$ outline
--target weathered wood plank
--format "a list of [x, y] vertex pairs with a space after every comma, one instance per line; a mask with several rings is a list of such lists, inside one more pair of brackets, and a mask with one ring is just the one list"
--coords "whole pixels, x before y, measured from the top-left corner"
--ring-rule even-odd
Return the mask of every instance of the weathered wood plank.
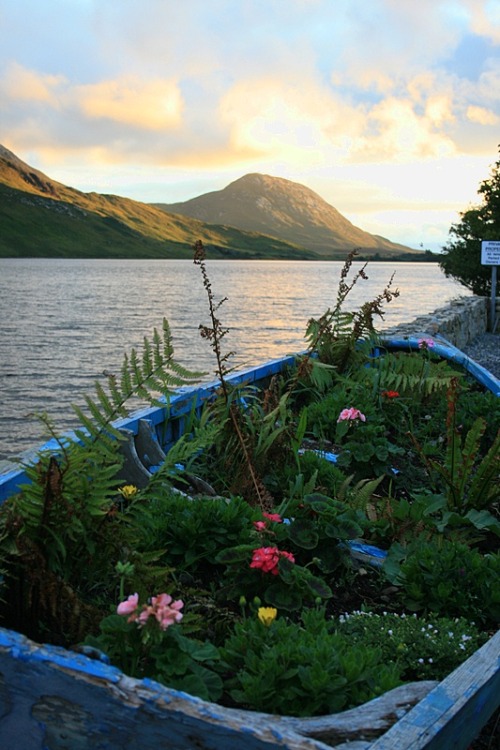
[[337, 746], [341, 742], [360, 740], [372, 740], [380, 736], [396, 723], [414, 706], [426, 696], [438, 685], [438, 681], [422, 681], [403, 685], [394, 689], [375, 699], [354, 709], [326, 716], [310, 718], [301, 718], [283, 717], [282, 722], [287, 724], [299, 734], [319, 740], [333, 746]]
[[487, 643], [436, 687], [381, 738], [372, 744], [370, 750], [441, 750], [445, 749], [465, 750], [476, 737], [500, 703], [500, 630]]
[[126, 677], [118, 669], [63, 649], [38, 645], [16, 633], [0, 629], [0, 747], [18, 750], [97, 750], [136, 750], [234, 750], [243, 747], [247, 750], [331, 750], [328, 745], [310, 738], [300, 736], [275, 716], [235, 710], [217, 706], [181, 692], [166, 688], [150, 680], [139, 681]]

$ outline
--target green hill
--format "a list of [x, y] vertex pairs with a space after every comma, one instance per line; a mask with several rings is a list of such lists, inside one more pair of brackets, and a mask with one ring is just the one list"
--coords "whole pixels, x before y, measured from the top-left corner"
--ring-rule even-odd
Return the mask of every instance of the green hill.
[[192, 258], [192, 245], [199, 238], [205, 245], [211, 258], [317, 259], [317, 254], [288, 242], [265, 236], [257, 232], [242, 231], [228, 226], [209, 225], [191, 218], [172, 214], [153, 206], [117, 196], [81, 192], [57, 182], [22, 161], [11, 152], [0, 145], [0, 257], [137, 258]]

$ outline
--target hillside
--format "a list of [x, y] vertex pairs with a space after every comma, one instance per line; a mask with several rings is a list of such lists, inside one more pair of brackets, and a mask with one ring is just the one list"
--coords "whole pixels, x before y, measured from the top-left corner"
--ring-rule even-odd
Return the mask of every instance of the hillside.
[[212, 224], [230, 225], [241, 230], [260, 232], [282, 240], [296, 243], [325, 257], [344, 256], [348, 250], [359, 249], [363, 255], [398, 256], [408, 253], [422, 254], [421, 252], [369, 233], [355, 226], [334, 208], [313, 191], [302, 185], [285, 179], [259, 174], [249, 174], [232, 183], [222, 190], [208, 193], [184, 202], [171, 204], [154, 204], [166, 211]]
[[113, 195], [81, 192], [57, 182], [24, 162], [0, 144], [0, 257], [147, 258], [192, 258], [192, 245], [200, 238], [206, 246], [209, 258], [232, 258], [315, 259], [317, 255], [300, 247], [296, 244], [267, 237], [255, 232], [242, 231], [226, 226], [207, 225], [195, 219], [171, 214], [154, 206]]

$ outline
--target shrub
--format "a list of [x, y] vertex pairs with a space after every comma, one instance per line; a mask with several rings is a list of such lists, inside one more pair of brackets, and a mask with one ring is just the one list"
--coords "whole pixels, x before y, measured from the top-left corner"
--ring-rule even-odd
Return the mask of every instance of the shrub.
[[398, 666], [384, 662], [381, 649], [376, 646], [364, 646], [341, 634], [332, 632], [325, 618], [324, 610], [312, 610], [303, 614], [303, 623], [293, 623], [278, 617], [268, 626], [255, 617], [237, 624], [234, 633], [220, 650], [221, 659], [228, 676], [225, 684], [231, 700], [250, 709], [283, 715], [310, 716], [332, 713], [358, 705], [400, 684]]

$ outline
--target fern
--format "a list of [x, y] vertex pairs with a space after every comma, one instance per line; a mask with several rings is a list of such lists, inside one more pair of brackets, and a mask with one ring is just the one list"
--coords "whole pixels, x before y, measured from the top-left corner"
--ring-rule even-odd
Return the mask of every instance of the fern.
[[[19, 621], [36, 623], [44, 611], [57, 629], [59, 623], [71, 622], [71, 628], [78, 628], [79, 613], [87, 612], [83, 597], [91, 588], [94, 594], [110, 581], [110, 561], [120, 557], [120, 536], [108, 521], [117, 510], [117, 475], [123, 461], [120, 451], [121, 432], [112, 424], [116, 418], [127, 415], [126, 406], [133, 396], [165, 407], [173, 388], [197, 381], [202, 374], [189, 372], [175, 362], [168, 321], [164, 320], [161, 335], [155, 328], [152, 340], [145, 339], [141, 355], [134, 350], [124, 358], [119, 375], [107, 374], [107, 385], [95, 382], [95, 396], [84, 396], [86, 410], [74, 405], [73, 409], [80, 423], [72, 438], [59, 435], [48, 416], [38, 415], [57, 447], [49, 453], [42, 451], [24, 468], [29, 482], [20, 487], [20, 493], [6, 502], [0, 510], [0, 563], [10, 571], [5, 586], [16, 599]], [[196, 450], [196, 443], [189, 449]]]
[[499, 483], [500, 455], [500, 430], [488, 451], [481, 459], [481, 441], [486, 429], [486, 420], [481, 417], [477, 418], [463, 440], [456, 425], [456, 410], [459, 382], [457, 378], [453, 378], [447, 392], [446, 446], [443, 463], [428, 457], [422, 447], [410, 432], [410, 436], [420, 456], [430, 473], [441, 478], [446, 489], [446, 506], [448, 510], [463, 513], [469, 510], [478, 510], [491, 508], [500, 497]]
[[371, 380], [374, 393], [392, 390], [413, 396], [417, 393], [427, 396], [448, 388], [453, 379], [458, 377], [458, 373], [445, 361], [432, 361], [428, 359], [424, 359], [420, 353], [406, 353], [402, 355], [397, 353], [385, 353], [374, 361], [367, 367], [352, 371], [350, 375], [352, 381], [362, 381]]
[[163, 319], [162, 336], [155, 327], [152, 342], [145, 336], [141, 357], [134, 348], [128, 357], [125, 353], [119, 377], [113, 374], [107, 374], [107, 390], [98, 380], [95, 384], [95, 397], [84, 396], [89, 416], [77, 405], [72, 406], [80, 423], [86, 429], [77, 431], [78, 438], [85, 443], [101, 438], [105, 443], [108, 436], [119, 440], [123, 438], [119, 430], [112, 425], [112, 421], [127, 415], [126, 405], [134, 396], [157, 406], [164, 406], [172, 392], [177, 387], [192, 384], [200, 380], [204, 373], [188, 371], [173, 359], [173, 348], [170, 329], [168, 321]]
[[375, 492], [378, 487], [384, 479], [384, 475], [374, 479], [362, 479], [351, 487], [354, 475], [348, 476], [339, 489], [337, 496], [338, 500], [356, 509], [366, 511], [368, 505], [372, 499]]

